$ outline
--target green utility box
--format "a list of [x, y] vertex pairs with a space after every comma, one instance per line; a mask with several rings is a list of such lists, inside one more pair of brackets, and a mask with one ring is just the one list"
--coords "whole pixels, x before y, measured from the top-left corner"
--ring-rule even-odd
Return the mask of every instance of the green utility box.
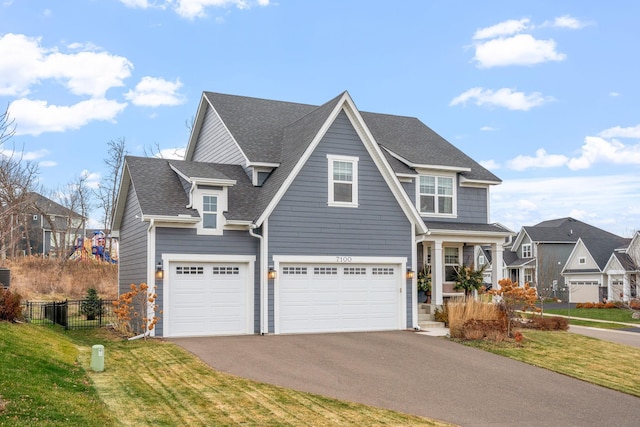
[[93, 345], [92, 348], [91, 369], [96, 372], [100, 372], [104, 371], [104, 345]]

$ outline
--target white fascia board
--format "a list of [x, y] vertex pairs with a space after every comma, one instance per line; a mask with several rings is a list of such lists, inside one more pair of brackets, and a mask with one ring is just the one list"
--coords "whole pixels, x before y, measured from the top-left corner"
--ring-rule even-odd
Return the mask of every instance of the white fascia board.
[[118, 192], [118, 196], [116, 200], [116, 204], [114, 212], [114, 217], [112, 218], [111, 231], [119, 231], [122, 215], [124, 215], [124, 211], [128, 192], [131, 185], [131, 178], [128, 166], [125, 161], [123, 175], [121, 178], [120, 187]]
[[603, 271], [607, 273], [608, 274], [615, 274], [612, 272], [620, 270], [624, 270], [620, 262], [614, 254], [611, 254], [611, 255], [604, 268]]
[[449, 241], [480, 244], [489, 244], [493, 243], [505, 246], [506, 245], [505, 238], [511, 235], [507, 232], [485, 232], [475, 231], [453, 230], [430, 230], [428, 233], [418, 236], [416, 240], [417, 243], [424, 241], [430, 241], [436, 238], [444, 242]]
[[561, 270], [561, 275], [566, 270], [577, 270], [574, 268], [570, 268], [574, 260], [574, 257], [579, 247], [581, 247], [585, 249], [585, 250], [589, 255], [591, 258], [591, 255], [588, 249], [581, 239], [582, 238], [578, 238], [578, 240], [574, 245], [569, 256], [568, 256], [567, 260]]
[[500, 185], [502, 181], [482, 180], [476, 180], [467, 178], [463, 176], [460, 176], [460, 186], [465, 187], [484, 187], [494, 185]]
[[245, 167], [249, 167], [259, 169], [263, 169], [267, 170], [276, 168], [280, 166], [280, 163], [262, 162], [247, 162]]
[[407, 159], [392, 151], [388, 148], [384, 147], [385, 151], [386, 151], [393, 157], [410, 167], [418, 170], [419, 169], [425, 172], [437, 171], [458, 172], [470, 172], [472, 168], [465, 167], [461, 167], [446, 165], [436, 165], [415, 163]]
[[153, 220], [156, 227], [158, 226], [162, 226], [162, 224], [171, 224], [173, 225], [178, 224], [189, 225], [198, 223], [201, 219], [199, 217], [187, 216], [180, 216], [152, 215], [143, 215], [142, 220], [148, 222]]

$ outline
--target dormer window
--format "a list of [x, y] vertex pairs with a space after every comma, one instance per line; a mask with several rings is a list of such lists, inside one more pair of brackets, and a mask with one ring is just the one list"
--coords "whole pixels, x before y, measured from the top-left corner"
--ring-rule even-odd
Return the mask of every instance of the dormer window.
[[197, 234], [216, 235], [222, 235], [225, 222], [223, 212], [226, 211], [227, 199], [227, 187], [202, 187], [195, 190], [193, 197], [194, 206], [200, 214], [202, 220], [198, 223], [197, 230]]
[[203, 195], [203, 207], [202, 211], [203, 221], [203, 228], [208, 229], [216, 229], [218, 221], [217, 222], [218, 216], [217, 206], [218, 204], [218, 196], [214, 195]]
[[418, 200], [420, 213], [424, 215], [455, 215], [456, 210], [454, 177], [450, 176], [426, 175], [419, 176], [418, 193]]
[[358, 158], [354, 157], [338, 156], [328, 155], [328, 202], [329, 206], [358, 207]]

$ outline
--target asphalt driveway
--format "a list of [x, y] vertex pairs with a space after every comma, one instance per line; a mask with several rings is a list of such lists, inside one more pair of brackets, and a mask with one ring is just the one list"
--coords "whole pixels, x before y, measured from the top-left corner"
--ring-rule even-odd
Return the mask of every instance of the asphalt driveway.
[[601, 426], [605, 425], [636, 426], [640, 417], [640, 399], [439, 338], [406, 331], [297, 335], [246, 336], [172, 339], [172, 341], [193, 353], [215, 369], [258, 381], [346, 400], [433, 418], [465, 426]]

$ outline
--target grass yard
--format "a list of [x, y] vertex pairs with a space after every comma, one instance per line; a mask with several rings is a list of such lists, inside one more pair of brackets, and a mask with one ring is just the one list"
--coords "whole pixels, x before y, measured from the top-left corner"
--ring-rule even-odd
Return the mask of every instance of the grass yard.
[[[632, 310], [616, 308], [607, 309], [589, 308], [574, 308], [570, 309], [564, 308], [559, 309], [545, 309], [544, 314], [555, 314], [574, 317], [614, 322], [634, 323], [640, 325], [640, 319], [632, 319]], [[596, 326], [598, 325], [591, 324], [585, 326]], [[622, 328], [626, 326], [618, 326]], [[573, 320], [571, 322], [573, 325]]]
[[[133, 426], [272, 425], [282, 426], [312, 425], [316, 426], [353, 425], [448, 425], [422, 418], [358, 404], [346, 402], [251, 381], [215, 371], [176, 345], [160, 340], [123, 341], [106, 330], [64, 332], [57, 328], [29, 325], [16, 325], [0, 322], [0, 395], [7, 404], [0, 415], [0, 425], [23, 426], [39, 425], [48, 426]], [[91, 348], [95, 344], [105, 345], [105, 372], [97, 373], [90, 371]]]
[[464, 344], [547, 369], [595, 384], [640, 397], [640, 382], [631, 367], [636, 366], [640, 357], [640, 348], [626, 346], [567, 332], [550, 332], [530, 330], [523, 330], [524, 340], [521, 345], [511, 342], [494, 343], [487, 341], [469, 341]]

